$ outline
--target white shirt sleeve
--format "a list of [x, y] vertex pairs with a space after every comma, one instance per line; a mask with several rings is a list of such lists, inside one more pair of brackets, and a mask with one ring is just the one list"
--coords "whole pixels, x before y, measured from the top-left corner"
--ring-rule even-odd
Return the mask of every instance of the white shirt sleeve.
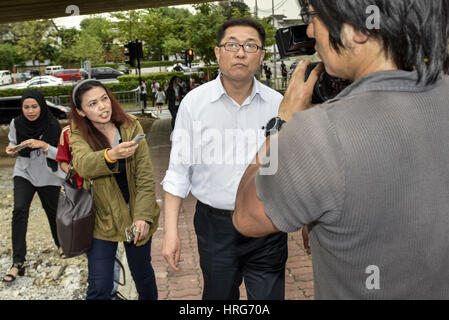
[[191, 189], [191, 180], [193, 160], [193, 134], [192, 119], [187, 106], [187, 102], [183, 99], [176, 118], [176, 125], [171, 137], [172, 143], [169, 166], [168, 170], [164, 179], [161, 183], [165, 191], [175, 196], [185, 199], [188, 195]]

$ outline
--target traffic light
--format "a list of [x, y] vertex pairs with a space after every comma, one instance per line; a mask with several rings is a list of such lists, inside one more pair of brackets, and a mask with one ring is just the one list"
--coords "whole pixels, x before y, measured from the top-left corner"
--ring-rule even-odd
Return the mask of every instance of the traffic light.
[[125, 49], [126, 50], [124, 54], [129, 57], [128, 60], [125, 61], [126, 64], [128, 64], [133, 67], [136, 67], [136, 60], [138, 52], [137, 51], [136, 43], [134, 42], [130, 42], [124, 45]]
[[194, 58], [194, 51], [191, 49], [189, 49], [187, 53], [189, 62], [192, 62]]

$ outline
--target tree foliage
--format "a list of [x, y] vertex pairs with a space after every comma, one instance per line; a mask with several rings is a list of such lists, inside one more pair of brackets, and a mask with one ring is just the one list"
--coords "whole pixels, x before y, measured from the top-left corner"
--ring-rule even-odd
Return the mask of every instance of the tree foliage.
[[[252, 15], [248, 6], [242, 2], [204, 3], [193, 5], [195, 12], [174, 7], [168, 7], [153, 9], [145, 9], [111, 13], [108, 17], [93, 15], [83, 20], [80, 25], [80, 30], [73, 28], [56, 28], [51, 20], [42, 20], [19, 23], [0, 25], [0, 56], [2, 68], [8, 69], [14, 64], [20, 64], [29, 59], [51, 59], [55, 62], [62, 64], [78, 61], [89, 60], [95, 64], [105, 63], [106, 49], [111, 53], [107, 56], [120, 63], [123, 59], [123, 44], [138, 39], [143, 42], [145, 60], [165, 60], [171, 56], [180, 57], [180, 53], [187, 49], [193, 49], [196, 56], [201, 58], [207, 65], [215, 61], [216, 34], [219, 27], [224, 21], [232, 17], [251, 17]], [[275, 29], [266, 19], [257, 19], [265, 27], [267, 34], [266, 48], [274, 44]]]

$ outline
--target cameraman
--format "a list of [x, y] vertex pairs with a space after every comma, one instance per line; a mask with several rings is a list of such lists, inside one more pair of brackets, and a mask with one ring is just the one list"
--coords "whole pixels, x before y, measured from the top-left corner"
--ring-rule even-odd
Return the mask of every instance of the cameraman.
[[[310, 235], [313, 258], [315, 299], [449, 299], [449, 293], [449, 218], [449, 106], [449, 79], [442, 74], [448, 67], [448, 29], [449, 4], [448, 0], [402, 0], [392, 1], [370, 0], [347, 1], [331, 0], [299, 1], [308, 25], [307, 34], [316, 40], [316, 49], [328, 74], [355, 82], [332, 100], [311, 108], [311, 96], [322, 66], [317, 67], [304, 83], [307, 61], [298, 65], [279, 111], [279, 117], [289, 123], [271, 127], [271, 139], [266, 140], [273, 150], [278, 144], [278, 153], [270, 156], [270, 161], [277, 155], [278, 169], [275, 175], [263, 175], [260, 160], [264, 158], [261, 149], [257, 163], [249, 167], [240, 183], [233, 220], [237, 229], [247, 236], [262, 236], [277, 231], [294, 232], [306, 225], [311, 225]], [[367, 8], [374, 4], [379, 11], [380, 29], [367, 28]]]

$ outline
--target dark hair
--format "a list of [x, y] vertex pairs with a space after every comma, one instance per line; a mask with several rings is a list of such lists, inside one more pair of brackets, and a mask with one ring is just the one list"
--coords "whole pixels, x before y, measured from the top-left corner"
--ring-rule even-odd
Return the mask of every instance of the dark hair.
[[169, 82], [169, 86], [173, 87], [174, 83], [176, 79], [180, 79], [179, 77], [175, 75], [175, 76], [172, 77]]
[[[329, 30], [329, 42], [339, 55], [341, 50], [345, 48], [341, 38], [342, 27], [346, 23], [351, 25], [358, 31], [370, 37], [376, 38], [382, 42], [386, 56], [394, 61], [399, 69], [407, 71], [418, 70], [418, 82], [424, 81], [427, 85], [435, 83], [442, 71], [447, 71], [449, 67], [448, 42], [449, 34], [449, 0], [397, 0], [393, 1], [377, 0], [298, 0], [304, 10], [311, 4], [316, 13]], [[367, 13], [368, 6], [376, 5], [380, 12], [380, 29], [368, 29], [367, 24], [367, 18], [371, 15]]]
[[258, 22], [252, 19], [248, 18], [233, 18], [231, 19], [226, 21], [219, 29], [217, 35], [217, 44], [220, 45], [223, 38], [224, 38], [226, 31], [229, 27], [241, 26], [245, 26], [254, 28], [258, 32], [263, 48], [265, 45], [266, 37], [266, 33], [264, 27]]
[[111, 118], [111, 122], [118, 128], [125, 123], [131, 124], [134, 120], [126, 114], [113, 94], [100, 82], [95, 80], [91, 80], [81, 83], [73, 88], [71, 96], [71, 111], [70, 116], [71, 120], [82, 134], [85, 139], [94, 151], [99, 151], [111, 147], [106, 137], [94, 126], [90, 120], [85, 117], [81, 117], [75, 109], [82, 110], [81, 104], [84, 94], [95, 87], [100, 87], [105, 90], [111, 102], [112, 113]]

